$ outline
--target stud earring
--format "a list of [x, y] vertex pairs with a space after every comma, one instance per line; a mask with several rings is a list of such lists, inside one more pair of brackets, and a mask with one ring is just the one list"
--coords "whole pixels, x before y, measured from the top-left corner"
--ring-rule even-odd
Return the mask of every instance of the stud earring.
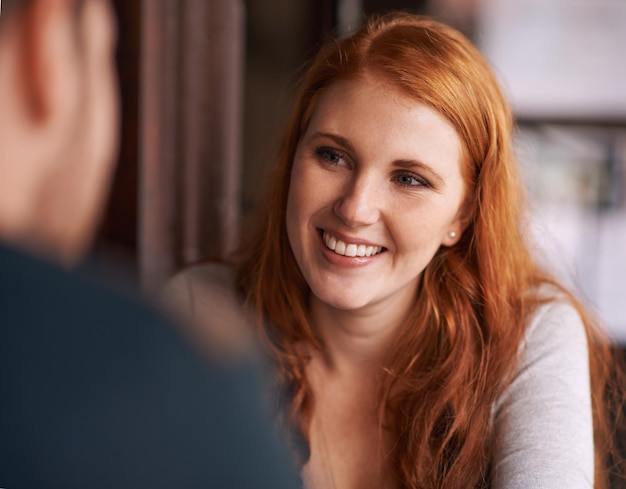
[[455, 231], [451, 231], [450, 233], [449, 231], [449, 237], [452, 239], [456, 238], [457, 234]]

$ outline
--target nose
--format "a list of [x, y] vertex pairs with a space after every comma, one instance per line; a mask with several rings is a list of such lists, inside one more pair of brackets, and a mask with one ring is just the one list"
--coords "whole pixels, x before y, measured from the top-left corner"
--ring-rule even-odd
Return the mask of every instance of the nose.
[[378, 188], [373, 177], [366, 175], [355, 175], [346, 185], [333, 207], [335, 213], [346, 226], [351, 227], [357, 227], [370, 225], [378, 221], [380, 217], [380, 202], [382, 189]]

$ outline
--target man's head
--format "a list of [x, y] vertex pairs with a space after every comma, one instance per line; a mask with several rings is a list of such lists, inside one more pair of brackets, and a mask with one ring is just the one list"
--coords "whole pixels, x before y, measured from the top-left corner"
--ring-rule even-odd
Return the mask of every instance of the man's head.
[[0, 24], [0, 240], [67, 263], [72, 263], [80, 257], [91, 240], [108, 188], [117, 146], [117, 118], [118, 106], [113, 59], [115, 39], [114, 19], [107, 0], [3, 0]]

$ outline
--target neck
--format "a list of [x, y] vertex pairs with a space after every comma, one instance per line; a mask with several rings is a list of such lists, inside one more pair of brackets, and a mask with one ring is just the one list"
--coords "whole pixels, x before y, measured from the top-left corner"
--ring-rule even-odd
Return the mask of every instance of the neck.
[[361, 310], [353, 311], [340, 310], [321, 302], [314, 297], [311, 303], [311, 311], [313, 323], [324, 341], [325, 347], [322, 357], [327, 368], [334, 371], [341, 372], [353, 368], [357, 368], [361, 371], [379, 370], [384, 364], [390, 348], [399, 330], [409, 314], [412, 304], [406, 304], [402, 307], [395, 303], [390, 303], [371, 305]]

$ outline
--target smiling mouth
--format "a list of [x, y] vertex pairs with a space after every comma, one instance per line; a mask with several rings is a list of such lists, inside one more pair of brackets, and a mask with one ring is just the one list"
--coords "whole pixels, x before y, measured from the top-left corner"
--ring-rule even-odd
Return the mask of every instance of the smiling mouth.
[[336, 254], [348, 257], [370, 257], [381, 253], [386, 250], [384, 247], [352, 243], [347, 243], [333, 236], [325, 231], [323, 231], [322, 234], [323, 241], [327, 248], [331, 250]]

